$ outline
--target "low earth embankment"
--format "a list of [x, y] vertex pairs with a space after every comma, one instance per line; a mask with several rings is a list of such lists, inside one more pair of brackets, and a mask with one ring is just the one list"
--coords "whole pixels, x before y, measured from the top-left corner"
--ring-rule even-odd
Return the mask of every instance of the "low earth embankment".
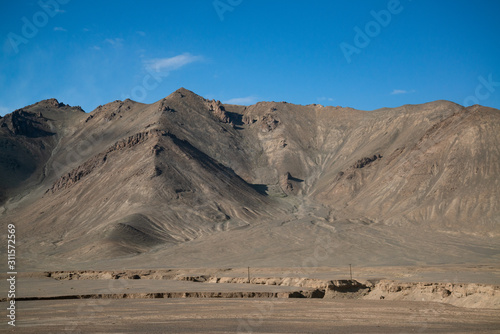
[[[445, 303], [460, 307], [500, 309], [500, 286], [491, 284], [432, 282], [407, 282], [383, 279], [353, 280], [349, 279], [331, 280], [303, 277], [237, 277], [209, 274], [183, 274], [176, 270], [125, 270], [121, 271], [59, 271], [39, 273], [28, 273], [20, 276], [24, 292], [16, 300], [94, 299], [117, 299], [126, 298], [130, 299], [151, 298], [311, 298], [421, 301]], [[36, 280], [37, 291], [30, 291], [29, 286]], [[4, 297], [1, 301], [8, 300]]]

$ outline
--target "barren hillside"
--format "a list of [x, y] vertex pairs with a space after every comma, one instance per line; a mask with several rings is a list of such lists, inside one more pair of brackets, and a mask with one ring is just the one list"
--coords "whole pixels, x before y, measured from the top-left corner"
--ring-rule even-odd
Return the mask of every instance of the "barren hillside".
[[154, 104], [142, 104], [129, 100], [112, 102], [87, 113], [50, 99], [22, 108], [0, 119], [0, 221], [16, 224], [21, 259], [25, 268], [139, 267], [256, 266], [313, 266], [349, 263], [391, 265], [395, 264], [490, 263], [499, 261], [500, 182], [500, 111], [478, 105], [467, 108], [445, 101], [367, 111], [317, 105], [300, 106], [282, 102], [260, 102], [251, 106], [226, 105], [205, 99], [182, 88]]

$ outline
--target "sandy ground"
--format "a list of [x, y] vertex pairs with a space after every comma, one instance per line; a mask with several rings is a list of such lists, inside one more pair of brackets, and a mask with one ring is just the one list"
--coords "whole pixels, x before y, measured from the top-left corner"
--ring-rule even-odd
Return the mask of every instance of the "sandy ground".
[[19, 321], [14, 331], [5, 324], [1, 325], [0, 330], [7, 332], [24, 333], [215, 333], [388, 333], [500, 333], [500, 312], [496, 310], [484, 310], [459, 308], [444, 304], [421, 302], [411, 302], [346, 300], [342, 301], [302, 299], [291, 300], [273, 299], [262, 300], [236, 299], [144, 299], [124, 300], [81, 300], [35, 301], [19, 302]]

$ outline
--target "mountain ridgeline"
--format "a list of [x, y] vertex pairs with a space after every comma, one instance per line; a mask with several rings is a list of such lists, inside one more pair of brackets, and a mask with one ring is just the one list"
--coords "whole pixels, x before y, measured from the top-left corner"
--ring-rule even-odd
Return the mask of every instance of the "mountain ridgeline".
[[68, 106], [51, 98], [15, 111], [0, 119], [0, 221], [16, 224], [26, 266], [35, 268], [50, 262], [54, 267], [108, 260], [129, 265], [140, 262], [152, 266], [160, 266], [243, 265], [296, 265], [313, 255], [319, 235], [329, 237], [329, 257], [315, 258], [318, 265], [333, 265], [353, 260], [363, 263], [432, 263], [486, 260], [497, 261], [500, 212], [500, 111], [480, 106], [465, 107], [445, 101], [366, 111], [349, 108], [269, 102], [262, 102], [249, 106], [229, 105], [203, 98], [182, 88], [154, 104], [144, 104], [128, 100], [111, 102], [86, 114], [81, 108]]

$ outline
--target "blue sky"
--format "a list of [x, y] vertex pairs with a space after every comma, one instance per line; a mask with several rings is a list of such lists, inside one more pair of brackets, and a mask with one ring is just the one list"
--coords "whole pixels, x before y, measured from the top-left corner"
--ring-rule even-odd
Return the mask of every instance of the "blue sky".
[[491, 0], [461, 1], [394, 0], [348, 1], [276, 1], [250, 0], [146, 1], [43, 0], [39, 1], [2, 1], [0, 5], [0, 31], [2, 51], [0, 59], [0, 116], [42, 99], [54, 97], [67, 104], [82, 106], [88, 113], [101, 104], [128, 97], [143, 102], [152, 103], [168, 95], [179, 87], [185, 87], [202, 96], [240, 104], [251, 104], [258, 101], [286, 101], [299, 104], [341, 105], [365, 110], [419, 103], [442, 99], [469, 105], [477, 103], [500, 109], [500, 2]]

